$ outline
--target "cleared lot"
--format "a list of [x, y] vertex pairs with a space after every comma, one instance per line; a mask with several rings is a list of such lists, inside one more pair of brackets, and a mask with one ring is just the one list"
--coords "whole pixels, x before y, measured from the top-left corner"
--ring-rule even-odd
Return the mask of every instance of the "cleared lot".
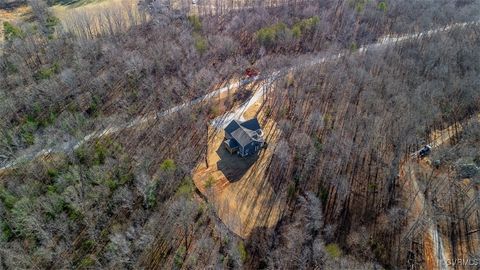
[[[222, 146], [224, 135], [223, 130], [211, 128], [208, 153], [208, 167], [204, 161], [198, 166], [194, 176], [195, 184], [202, 194], [206, 196], [208, 200], [215, 210], [219, 218], [234, 232], [242, 238], [246, 238], [257, 228], [266, 228], [273, 227], [279, 220], [286, 201], [286, 195], [275, 190], [265, 175], [274, 151], [274, 146], [279, 137], [279, 131], [273, 121], [267, 120], [263, 128], [269, 147], [261, 151], [258, 156], [253, 156], [246, 158], [241, 158], [236, 155], [232, 155]], [[261, 101], [257, 101], [244, 112], [243, 118], [251, 118], [261, 110]], [[261, 122], [264, 117], [263, 113], [259, 113], [258, 117]]]

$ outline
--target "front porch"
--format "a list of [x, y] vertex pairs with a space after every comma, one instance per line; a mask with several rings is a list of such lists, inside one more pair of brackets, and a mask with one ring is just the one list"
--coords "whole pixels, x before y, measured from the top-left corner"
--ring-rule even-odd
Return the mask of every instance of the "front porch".
[[239, 145], [234, 140], [230, 139], [225, 139], [223, 145], [224, 143], [225, 148], [232, 154], [236, 153], [239, 149]]

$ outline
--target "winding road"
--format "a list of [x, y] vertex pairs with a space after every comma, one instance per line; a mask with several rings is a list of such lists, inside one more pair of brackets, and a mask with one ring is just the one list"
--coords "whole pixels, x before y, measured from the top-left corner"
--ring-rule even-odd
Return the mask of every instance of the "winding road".
[[292, 67], [277, 71], [265, 76], [257, 76], [250, 79], [230, 84], [196, 99], [181, 104], [164, 111], [137, 118], [128, 123], [121, 125], [113, 125], [102, 130], [90, 133], [75, 143], [66, 143], [53, 148], [44, 149], [35, 153], [23, 155], [3, 165], [0, 169], [0, 173], [15, 167], [24, 162], [30, 161], [34, 159], [42, 157], [54, 152], [69, 152], [94, 139], [118, 132], [126, 128], [134, 128], [145, 123], [173, 114], [187, 107], [204, 102], [216, 97], [225, 92], [252, 82], [264, 80], [262, 91], [257, 91], [246, 103], [235, 110], [221, 117], [214, 120], [213, 125], [218, 127], [222, 127], [232, 119], [237, 118], [247, 108], [263, 97], [265, 90], [272, 82], [283, 74], [303, 68], [337, 60], [345, 56], [353, 54], [364, 54], [370, 51], [378, 50], [410, 40], [421, 39], [440, 33], [446, 32], [455, 29], [459, 29], [471, 26], [476, 26], [480, 25], [480, 20], [466, 23], [457, 23], [422, 32], [396, 36], [388, 36], [381, 38], [379, 42], [362, 46], [355, 53], [348, 50], [344, 50], [338, 53], [332, 53], [326, 56], [320, 57], [316, 57], [312, 60]]

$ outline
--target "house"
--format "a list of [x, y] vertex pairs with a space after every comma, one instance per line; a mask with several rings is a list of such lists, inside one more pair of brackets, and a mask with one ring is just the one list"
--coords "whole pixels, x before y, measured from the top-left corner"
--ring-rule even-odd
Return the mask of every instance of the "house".
[[224, 145], [228, 151], [232, 154], [237, 152], [239, 156], [243, 157], [251, 155], [256, 153], [262, 148], [266, 146], [265, 141], [263, 137], [263, 132], [261, 128], [257, 119], [254, 118], [244, 122], [237, 120], [232, 120], [227, 126], [224, 130], [225, 134]]

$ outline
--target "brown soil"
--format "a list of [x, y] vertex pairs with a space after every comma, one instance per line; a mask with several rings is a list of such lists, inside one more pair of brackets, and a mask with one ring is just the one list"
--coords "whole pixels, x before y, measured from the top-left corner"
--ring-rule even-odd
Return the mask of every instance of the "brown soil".
[[462, 132], [463, 130], [463, 126], [470, 123], [474, 121], [480, 121], [480, 115], [479, 113], [476, 117], [474, 116], [463, 123], [464, 124], [460, 123], [456, 125], [452, 125], [442, 130], [438, 130], [434, 131], [430, 134], [430, 138], [432, 146], [435, 147], [439, 146], [446, 143], [449, 143], [453, 136], [454, 138], [455, 134], [457, 134]]
[[3, 36], [3, 22], [13, 22], [20, 19], [24, 16], [30, 12], [30, 8], [26, 6], [22, 6], [11, 10], [0, 9], [0, 43], [3, 42], [4, 37]]
[[112, 15], [122, 23], [120, 24], [113, 23], [113, 31], [125, 31], [129, 29], [133, 22], [131, 22], [140, 20], [140, 15], [138, 7], [138, 0], [100, 0], [98, 1], [92, 1], [89, 3], [82, 5], [57, 5], [52, 7], [51, 9], [54, 15], [59, 18], [62, 24], [65, 29], [77, 34], [79, 17], [81, 17], [82, 22], [86, 24], [87, 22], [91, 27], [92, 34], [97, 35], [108, 29], [108, 20], [105, 15], [108, 14]]
[[[442, 262], [440, 260], [448, 260], [452, 255], [448, 241], [448, 237], [439, 230], [437, 228], [438, 223], [435, 218], [434, 210], [431, 205], [429, 199], [425, 195], [421, 186], [427, 184], [431, 186], [441, 185], [441, 183], [434, 182], [426, 183], [422, 183], [419, 179], [420, 176], [430, 175], [432, 169], [427, 162], [422, 161], [406, 160], [401, 168], [400, 179], [403, 186], [403, 192], [404, 198], [403, 200], [406, 204], [409, 216], [408, 235], [404, 235], [415, 239], [423, 244], [423, 251], [424, 265], [425, 269], [440, 269], [440, 263], [446, 263], [446, 261]], [[443, 255], [438, 252], [437, 246], [441, 244], [443, 251]], [[436, 244], [434, 238], [435, 232], [440, 239]], [[439, 179], [437, 172], [434, 179]], [[444, 259], [439, 259], [443, 256]]]
[[[210, 140], [208, 152], [208, 166], [203, 162], [198, 167], [194, 175], [194, 183], [203, 195], [205, 195], [210, 203], [214, 208], [219, 218], [235, 233], [243, 238], [247, 238], [254, 229], [260, 227], [268, 228], [274, 226], [280, 218], [285, 205], [285, 194], [277, 194], [264, 175], [271, 159], [274, 149], [273, 145], [279, 136], [279, 132], [274, 121], [268, 121], [263, 128], [269, 147], [261, 151], [258, 156], [243, 158], [236, 155], [232, 155], [222, 146], [224, 135], [223, 131], [210, 130]], [[243, 116], [247, 119], [256, 115], [261, 107], [261, 103], [259, 102], [248, 109]], [[260, 112], [259, 119], [261, 120], [263, 116]]]
[[[436, 223], [433, 219], [433, 209], [420, 187], [420, 183], [417, 176], [422, 175], [430, 175], [433, 169], [430, 164], [430, 160], [427, 158], [420, 160], [411, 159], [404, 161], [401, 167], [400, 180], [403, 187], [404, 201], [408, 203], [406, 206], [409, 212], [410, 227], [418, 223], [427, 222], [426, 226], [421, 226], [415, 229], [423, 234], [423, 254], [425, 261], [425, 269], [438, 269], [439, 265], [438, 256], [432, 236], [432, 230], [436, 230]], [[452, 137], [461, 132], [464, 128], [460, 124], [456, 126], [451, 126], [445, 129], [432, 132], [431, 137], [431, 146], [437, 147], [443, 144], [450, 143]], [[447, 236], [438, 231], [438, 234], [441, 238], [443, 243], [444, 255], [447, 259], [452, 256], [451, 245]], [[435, 179], [447, 179], [450, 177], [445, 169], [440, 169], [435, 171]], [[466, 242], [455, 243], [463, 254], [467, 254]], [[458, 184], [462, 189], [469, 186], [470, 180], [466, 179]], [[466, 195], [473, 198], [476, 192], [471, 188]], [[479, 120], [480, 115], [477, 117], [473, 117], [465, 122], [475, 121]], [[424, 185], [441, 185], [441, 183], [421, 183]]]
[[434, 244], [431, 235], [428, 233], [426, 233], [424, 239], [423, 243], [424, 247], [425, 268], [425, 269], [430, 270], [438, 269], [437, 263], [437, 259], [432, 251], [433, 249], [434, 251]]

